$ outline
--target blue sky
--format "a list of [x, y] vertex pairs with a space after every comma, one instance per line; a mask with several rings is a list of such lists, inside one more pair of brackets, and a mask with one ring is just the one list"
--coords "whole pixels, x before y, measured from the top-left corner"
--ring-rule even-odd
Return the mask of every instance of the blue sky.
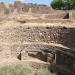
[[[43, 4], [49, 5], [52, 0], [18, 0], [20, 1], [28, 3], [32, 3]], [[11, 3], [12, 3], [17, 0], [0, 0], [0, 2]]]

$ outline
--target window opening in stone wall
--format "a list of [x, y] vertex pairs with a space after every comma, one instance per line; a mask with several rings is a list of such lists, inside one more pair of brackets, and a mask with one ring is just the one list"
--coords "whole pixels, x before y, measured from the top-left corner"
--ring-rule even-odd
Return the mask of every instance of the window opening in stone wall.
[[17, 58], [20, 60], [21, 60], [21, 53], [20, 53]]
[[69, 19], [69, 13], [67, 13], [63, 19]]

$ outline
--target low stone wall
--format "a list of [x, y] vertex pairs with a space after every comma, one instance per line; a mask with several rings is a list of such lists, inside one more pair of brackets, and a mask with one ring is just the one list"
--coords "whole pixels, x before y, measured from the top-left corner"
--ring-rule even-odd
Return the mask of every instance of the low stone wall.
[[[44, 17], [48, 18], [46, 19], [64, 19], [67, 14], [67, 12], [59, 12], [55, 11], [55, 13], [50, 13]], [[58, 13], [59, 13], [59, 14], [58, 15]]]

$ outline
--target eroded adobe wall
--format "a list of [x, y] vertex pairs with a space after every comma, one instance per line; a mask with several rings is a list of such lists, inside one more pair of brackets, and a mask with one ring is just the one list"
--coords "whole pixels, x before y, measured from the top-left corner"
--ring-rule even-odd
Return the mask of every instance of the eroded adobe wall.
[[0, 33], [0, 57], [3, 58], [14, 57], [18, 56], [21, 52], [26, 50], [26, 51], [30, 50], [34, 50], [38, 51], [46, 49], [49, 49], [51, 45], [52, 42], [52, 45], [57, 43], [57, 44], [61, 44], [70, 48], [75, 48], [75, 29], [63, 27], [59, 27], [43, 26], [44, 25], [36, 26], [32, 26], [22, 25], [18, 24], [17, 26], [13, 25], [14, 26], [4, 26], [6, 27], [1, 26]]

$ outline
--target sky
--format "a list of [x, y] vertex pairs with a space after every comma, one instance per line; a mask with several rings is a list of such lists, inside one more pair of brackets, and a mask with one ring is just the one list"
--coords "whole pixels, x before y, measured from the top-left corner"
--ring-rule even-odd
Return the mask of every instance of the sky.
[[[50, 4], [52, 0], [18, 0], [16, 1], [21, 1], [27, 3], [31, 3], [44, 4], [49, 5]], [[11, 3], [12, 3], [17, 0], [0, 0], [0, 2]]]

